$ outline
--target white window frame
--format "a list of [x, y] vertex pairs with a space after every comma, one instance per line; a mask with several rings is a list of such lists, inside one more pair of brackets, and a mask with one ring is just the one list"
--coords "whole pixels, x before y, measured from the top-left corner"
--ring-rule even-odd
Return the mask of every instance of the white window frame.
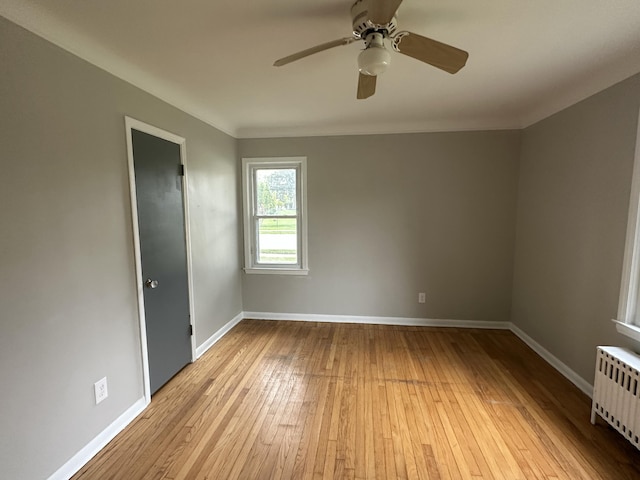
[[[307, 275], [309, 270], [308, 265], [307, 231], [306, 168], [306, 157], [262, 157], [258, 158], [242, 158], [244, 237], [244, 271], [250, 274]], [[258, 169], [271, 169], [274, 168], [292, 168], [296, 169], [297, 220], [298, 264], [257, 264], [256, 259], [257, 231], [256, 226], [257, 220], [255, 210], [255, 177], [254, 172]]]
[[640, 281], [640, 113], [639, 111], [633, 172], [628, 218], [626, 239], [623, 268], [617, 319], [613, 320], [619, 333], [640, 341], [640, 299], [639, 295]]

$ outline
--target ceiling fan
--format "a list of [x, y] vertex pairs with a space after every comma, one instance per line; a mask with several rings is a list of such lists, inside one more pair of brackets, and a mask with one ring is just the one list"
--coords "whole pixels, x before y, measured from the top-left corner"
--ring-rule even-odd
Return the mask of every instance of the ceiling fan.
[[279, 67], [334, 47], [346, 45], [363, 40], [366, 48], [358, 56], [359, 76], [357, 94], [357, 99], [366, 99], [375, 93], [377, 76], [386, 71], [390, 64], [390, 55], [385, 46], [385, 40], [389, 40], [395, 51], [426, 63], [452, 74], [458, 72], [466, 63], [468, 56], [467, 52], [454, 47], [408, 31], [397, 31], [396, 12], [403, 0], [356, 0], [351, 9], [353, 31], [351, 36], [329, 42], [307, 49], [277, 60], [273, 65]]

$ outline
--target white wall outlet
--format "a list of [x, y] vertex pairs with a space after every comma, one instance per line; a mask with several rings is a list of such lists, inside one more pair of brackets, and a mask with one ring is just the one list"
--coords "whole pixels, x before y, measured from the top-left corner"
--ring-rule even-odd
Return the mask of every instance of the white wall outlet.
[[105, 377], [100, 380], [94, 384], [95, 395], [95, 399], [96, 405], [98, 404], [108, 397], [107, 382], [107, 378]]
[[418, 302], [422, 304], [426, 302], [426, 293], [422, 292], [418, 294]]

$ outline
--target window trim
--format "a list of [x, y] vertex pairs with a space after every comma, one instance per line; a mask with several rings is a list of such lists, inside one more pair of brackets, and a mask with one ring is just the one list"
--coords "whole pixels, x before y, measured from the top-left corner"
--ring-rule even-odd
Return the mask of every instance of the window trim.
[[638, 119], [635, 152], [628, 217], [625, 247], [617, 319], [612, 320], [616, 323], [617, 331], [640, 342], [640, 320], [636, 320], [640, 314], [638, 290], [640, 286], [640, 112], [639, 110]]
[[[307, 275], [309, 271], [308, 265], [307, 228], [306, 163], [307, 157], [299, 156], [295, 157], [252, 157], [242, 158], [242, 171], [244, 238], [244, 272], [249, 274]], [[257, 244], [257, 234], [254, 221], [255, 199], [255, 173], [256, 168], [297, 168], [296, 193], [297, 197], [298, 243], [299, 264], [293, 265], [286, 264], [258, 265], [255, 261], [254, 251]]]

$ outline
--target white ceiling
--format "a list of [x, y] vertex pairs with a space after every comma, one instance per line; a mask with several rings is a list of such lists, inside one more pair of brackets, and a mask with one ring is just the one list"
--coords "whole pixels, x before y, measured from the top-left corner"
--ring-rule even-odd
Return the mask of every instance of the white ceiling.
[[404, 0], [398, 13], [399, 29], [412, 31], [469, 51], [468, 64], [454, 76], [394, 52], [390, 69], [379, 78], [376, 95], [366, 100], [356, 100], [357, 58], [361, 43], [338, 47], [280, 68], [271, 66], [277, 58], [332, 40], [351, 35], [349, 0], [1, 0], [0, 14], [87, 60], [236, 137], [253, 137], [522, 128], [640, 71], [640, 1], [631, 0]]

